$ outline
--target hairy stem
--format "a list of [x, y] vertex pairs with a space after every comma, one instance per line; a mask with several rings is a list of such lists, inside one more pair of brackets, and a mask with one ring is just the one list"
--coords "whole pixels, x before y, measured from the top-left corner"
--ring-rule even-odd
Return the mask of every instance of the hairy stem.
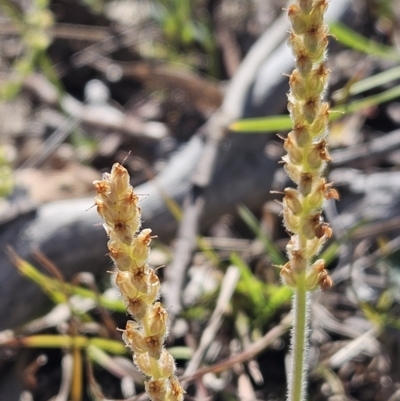
[[306, 362], [308, 346], [308, 322], [309, 318], [308, 307], [309, 299], [305, 283], [305, 274], [302, 274], [298, 279], [297, 287], [294, 293], [293, 300], [294, 321], [291, 338], [292, 359], [291, 366], [289, 396], [289, 401], [300, 401], [305, 399], [305, 391], [307, 382], [306, 371]]

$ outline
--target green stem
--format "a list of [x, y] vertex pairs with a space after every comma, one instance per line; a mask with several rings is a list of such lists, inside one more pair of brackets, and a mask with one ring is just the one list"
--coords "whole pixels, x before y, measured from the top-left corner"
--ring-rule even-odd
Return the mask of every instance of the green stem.
[[305, 280], [305, 272], [298, 276], [297, 286], [293, 298], [294, 322], [292, 331], [291, 342], [292, 354], [291, 369], [291, 373], [289, 377], [289, 394], [288, 401], [304, 401], [307, 381], [307, 360], [306, 362], [308, 343], [307, 345], [308, 329], [308, 321], [309, 317], [308, 308], [308, 297]]

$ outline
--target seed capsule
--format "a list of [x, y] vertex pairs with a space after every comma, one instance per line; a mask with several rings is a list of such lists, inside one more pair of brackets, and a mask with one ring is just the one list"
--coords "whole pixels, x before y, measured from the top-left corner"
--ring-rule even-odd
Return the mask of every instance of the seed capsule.
[[285, 188], [284, 193], [285, 193], [284, 202], [284, 206], [290, 208], [294, 215], [299, 215], [302, 211], [302, 206], [300, 200], [300, 195], [298, 191], [293, 188]]
[[322, 205], [325, 198], [326, 190], [326, 186], [325, 179], [323, 178], [319, 178], [319, 179], [315, 185], [314, 185], [312, 190], [310, 194], [308, 195], [307, 199], [307, 203], [311, 208], [315, 209], [319, 209]]
[[175, 363], [174, 359], [170, 353], [165, 350], [163, 350], [159, 361], [159, 367], [161, 376], [165, 378], [169, 378], [174, 374], [175, 370]]
[[332, 230], [327, 223], [322, 223], [316, 227], [315, 228], [314, 232], [316, 237], [318, 238], [322, 238], [324, 237], [328, 239], [331, 238], [332, 234]]
[[305, 51], [305, 49], [303, 41], [301, 37], [293, 32], [290, 32], [290, 34], [288, 40], [288, 44], [289, 46], [292, 50], [294, 56], [296, 57], [301, 51]]
[[307, 255], [310, 259], [311, 258], [319, 253], [321, 248], [325, 242], [325, 237], [319, 238], [315, 237], [315, 238], [311, 240], [308, 242], [307, 251]]
[[327, 29], [326, 25], [322, 25], [317, 23], [313, 23], [313, 24], [308, 26], [306, 31], [304, 32], [303, 39], [305, 47], [309, 50], [310, 53], [314, 54], [320, 50], [325, 50], [324, 41], [324, 36], [326, 35]]
[[173, 377], [170, 377], [170, 396], [167, 401], [183, 401], [184, 398], [183, 395], [186, 391], [184, 390], [175, 376], [171, 376]]
[[312, 9], [313, 5], [313, 0], [298, 0], [299, 5], [301, 9], [304, 14], [309, 14]]
[[131, 347], [135, 354], [139, 354], [147, 352], [147, 347], [145, 339], [139, 329], [133, 327], [137, 327], [137, 325], [129, 324], [127, 324], [126, 329], [123, 334], [123, 338], [127, 345]]
[[296, 54], [296, 61], [298, 69], [303, 76], [308, 75], [312, 68], [314, 62], [310, 56], [309, 52], [305, 50], [301, 51]]
[[127, 312], [137, 319], [140, 320], [144, 317], [147, 311], [148, 301], [147, 303], [147, 298], [145, 294], [141, 294], [140, 296], [135, 296], [131, 298], [129, 296], [125, 295], [123, 297], [128, 306], [127, 307]]
[[163, 378], [159, 379], [152, 379], [146, 382], [145, 383], [145, 389], [152, 401], [165, 401], [167, 396], [168, 388], [168, 380]]
[[288, 208], [285, 208], [282, 213], [283, 213], [283, 222], [285, 227], [289, 232], [293, 233], [297, 233], [299, 229], [299, 218], [294, 215], [292, 211]]
[[299, 124], [294, 126], [293, 130], [289, 135], [293, 137], [298, 147], [302, 148], [306, 146], [309, 142], [310, 138], [309, 129], [309, 127], [302, 123]]
[[286, 172], [292, 180], [292, 181], [298, 185], [300, 182], [300, 181], [302, 174], [300, 168], [288, 162], [287, 158], [283, 157], [282, 160], [286, 163], [284, 167], [284, 168]]
[[296, 274], [291, 270], [290, 266], [290, 262], [288, 262], [283, 266], [282, 267], [280, 273], [280, 278], [281, 276], [283, 282], [288, 286], [294, 289], [297, 285]]
[[322, 102], [317, 115], [311, 125], [311, 133], [314, 138], [317, 137], [323, 136], [325, 133], [328, 125], [330, 112], [329, 109], [329, 104], [326, 102]]
[[139, 369], [140, 370], [146, 375], [148, 376], [152, 376], [152, 367], [150, 359], [148, 353], [142, 353], [144, 354], [139, 354], [134, 356], [134, 362]]
[[313, 21], [313, 24], [317, 24], [319, 25], [323, 24], [325, 12], [326, 12], [328, 5], [328, 0], [314, 0], [313, 8], [312, 9], [310, 15], [310, 20]]
[[305, 98], [307, 93], [306, 92], [305, 80], [299, 72], [298, 70], [294, 70], [290, 76], [289, 81], [291, 92], [297, 100], [301, 100]]
[[147, 316], [147, 320], [146, 324], [148, 332], [155, 336], [163, 337], [166, 333], [167, 329], [167, 320], [168, 316], [166, 310], [161, 306], [160, 302], [156, 302], [155, 304], [151, 306], [151, 309]]
[[164, 336], [148, 336], [143, 338], [146, 345], [146, 350], [152, 358], [159, 359], [163, 348], [163, 344]]
[[292, 271], [296, 273], [296, 274], [300, 274], [304, 272], [306, 270], [307, 266], [307, 262], [304, 256], [303, 251], [304, 250], [293, 250], [289, 256], [290, 260], [290, 264]]
[[317, 211], [317, 212], [310, 213], [310, 215], [302, 221], [301, 227], [301, 231], [304, 236], [309, 240], [311, 240], [315, 238], [316, 237], [315, 232], [316, 228], [320, 225], [321, 221], [321, 212]]
[[329, 75], [330, 71], [322, 62], [317, 69], [313, 70], [309, 78], [308, 82], [310, 93], [313, 93], [320, 94], [324, 91]]
[[326, 193], [326, 198], [327, 200], [332, 199], [339, 200], [340, 196], [338, 191], [334, 188], [329, 188]]
[[307, 196], [311, 191], [313, 185], [314, 179], [315, 181], [316, 175], [313, 173], [301, 173], [300, 175], [300, 179], [298, 184], [300, 193], [304, 196]]
[[151, 229], [143, 229], [133, 240], [131, 246], [132, 254], [131, 256], [137, 266], [140, 267], [144, 265], [148, 259], [150, 251], [150, 248], [149, 248], [152, 237], [151, 236]]
[[299, 6], [296, 4], [291, 4], [288, 8], [288, 16], [292, 26], [293, 30], [294, 33], [298, 35], [304, 33], [306, 30], [308, 25], [303, 13]]
[[318, 288], [321, 272], [325, 271], [325, 265], [323, 260], [319, 259], [312, 265], [307, 273], [306, 279], [306, 283], [308, 290], [313, 291]]
[[321, 168], [323, 164], [323, 162], [320, 156], [319, 152], [317, 148], [313, 147], [307, 156], [307, 162], [310, 168], [315, 171], [319, 171]]
[[303, 106], [303, 115], [305, 119], [308, 123], [310, 123], [314, 120], [318, 113], [320, 109], [321, 103], [320, 96], [318, 95], [314, 95], [305, 99], [305, 102]]
[[301, 163], [303, 159], [303, 155], [301, 151], [296, 145], [291, 136], [288, 136], [285, 140], [284, 144], [284, 148], [288, 153], [288, 155], [292, 163], [297, 165], [301, 164]]
[[331, 278], [328, 274], [326, 270], [325, 270], [320, 273], [318, 283], [320, 287], [323, 291], [327, 290], [331, 288], [333, 284], [333, 282]]

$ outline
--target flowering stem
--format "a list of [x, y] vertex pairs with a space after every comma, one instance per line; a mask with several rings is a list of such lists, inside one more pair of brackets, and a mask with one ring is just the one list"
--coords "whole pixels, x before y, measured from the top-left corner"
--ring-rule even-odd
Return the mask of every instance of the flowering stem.
[[300, 401], [305, 399], [304, 394], [307, 382], [305, 365], [306, 366], [305, 360], [307, 356], [308, 324], [309, 317], [308, 308], [308, 302], [309, 298], [307, 293], [307, 289], [305, 283], [305, 274], [303, 274], [298, 277], [297, 287], [294, 293], [293, 299], [294, 321], [291, 338], [292, 338], [292, 355], [290, 379], [289, 397], [288, 398], [289, 401]]
[[104, 222], [104, 227], [109, 237], [108, 248], [112, 259], [115, 265], [115, 280], [127, 307], [127, 311], [135, 320], [129, 320], [123, 333], [123, 338], [127, 346], [132, 349], [134, 364], [146, 375], [145, 389], [152, 401], [183, 401], [184, 390], [181, 386], [175, 374], [175, 362], [173, 357], [166, 349], [164, 344], [167, 333], [167, 312], [158, 301], [160, 286], [159, 280], [153, 269], [147, 263], [150, 250], [150, 243], [153, 237], [150, 229], [140, 230], [141, 222], [141, 212], [138, 203], [139, 199], [129, 182], [129, 174], [121, 164], [115, 163], [110, 174], [105, 173], [102, 180], [94, 182], [97, 194], [95, 198], [97, 210]]
[[288, 382], [288, 401], [303, 401], [305, 397], [307, 379], [308, 315], [309, 315], [308, 292], [321, 288], [323, 290], [330, 288], [332, 284], [323, 260], [314, 260], [327, 239], [331, 237], [332, 231], [328, 224], [323, 221], [322, 212], [325, 200], [338, 198], [338, 192], [321, 176], [327, 163], [331, 160], [327, 148], [326, 138], [328, 127], [330, 108], [328, 103], [322, 101], [330, 71], [324, 65], [328, 40], [328, 27], [323, 20], [328, 4], [328, 0], [295, 0], [287, 9], [292, 28], [288, 41], [295, 59], [295, 68], [289, 77], [290, 91], [288, 95], [288, 108], [293, 124], [292, 130], [284, 140], [284, 148], [287, 154], [282, 158], [288, 175], [298, 188], [285, 188], [282, 205], [284, 224], [291, 237], [286, 247], [289, 261], [281, 268], [281, 276], [284, 282], [294, 290], [293, 306], [294, 314], [294, 325], [292, 331], [291, 349], [292, 353], [291, 370]]

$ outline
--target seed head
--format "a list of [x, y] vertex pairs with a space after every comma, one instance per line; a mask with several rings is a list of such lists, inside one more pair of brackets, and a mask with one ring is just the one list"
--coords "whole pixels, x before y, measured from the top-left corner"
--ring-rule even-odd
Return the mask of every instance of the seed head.
[[147, 263], [150, 250], [150, 244], [152, 237], [150, 228], [139, 231], [141, 223], [141, 211], [138, 205], [139, 199], [130, 185], [129, 174], [123, 166], [115, 163], [110, 174], [104, 174], [102, 180], [94, 182], [97, 193], [95, 200], [98, 212], [104, 221], [104, 227], [109, 237], [108, 246], [110, 255], [117, 269], [115, 281], [120, 290], [128, 311], [136, 319], [128, 321], [122, 335], [124, 342], [134, 353], [134, 360], [137, 366], [149, 379], [145, 384], [146, 390], [153, 401], [182, 401], [183, 390], [174, 375], [174, 360], [164, 347], [164, 340], [167, 333], [167, 313], [157, 300], [160, 290], [160, 283], [157, 276]]

